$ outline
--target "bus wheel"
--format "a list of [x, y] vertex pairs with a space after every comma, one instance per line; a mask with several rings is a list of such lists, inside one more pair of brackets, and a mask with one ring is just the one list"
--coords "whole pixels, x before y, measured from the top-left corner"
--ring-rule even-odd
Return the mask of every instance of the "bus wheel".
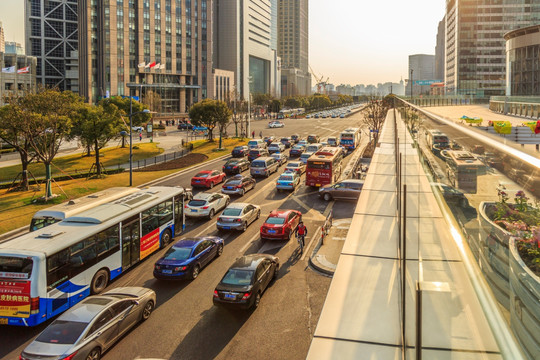
[[162, 236], [162, 247], [163, 247], [169, 244], [172, 238], [171, 233], [172, 232], [168, 229], [166, 230], [165, 230]]
[[102, 292], [106, 287], [108, 283], [109, 279], [109, 275], [107, 271], [104, 269], [100, 269], [94, 276], [90, 285], [91, 294], [98, 294]]

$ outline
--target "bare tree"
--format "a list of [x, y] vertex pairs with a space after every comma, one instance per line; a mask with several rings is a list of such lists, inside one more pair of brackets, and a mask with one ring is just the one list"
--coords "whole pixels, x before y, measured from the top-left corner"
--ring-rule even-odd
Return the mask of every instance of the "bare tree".
[[390, 107], [388, 102], [374, 97], [371, 97], [368, 102], [368, 104], [363, 112], [363, 122], [374, 135], [374, 140], [375, 144], [378, 141], [379, 133], [386, 118], [387, 113]]

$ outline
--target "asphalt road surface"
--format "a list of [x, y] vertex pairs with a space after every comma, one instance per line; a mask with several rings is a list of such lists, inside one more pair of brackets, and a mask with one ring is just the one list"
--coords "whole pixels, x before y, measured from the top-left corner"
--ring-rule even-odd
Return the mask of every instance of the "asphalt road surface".
[[[331, 279], [310, 269], [307, 257], [316, 242], [312, 237], [325, 218], [323, 214], [332, 204], [319, 199], [317, 190], [301, 185], [294, 193], [276, 192], [275, 182], [281, 170], [267, 179], [258, 178], [255, 190], [247, 192], [242, 198], [231, 197], [232, 201], [249, 202], [261, 206], [262, 214], [260, 219], [250, 225], [245, 233], [235, 232], [218, 234], [215, 224], [217, 216], [212, 220], [199, 220], [187, 219], [186, 232], [176, 238], [205, 235], [218, 235], [226, 239], [223, 255], [206, 266], [195, 281], [165, 282], [154, 279], [152, 273], [154, 263], [166, 250], [160, 250], [111, 283], [107, 290], [121, 286], [142, 286], [152, 288], [157, 294], [157, 306], [149, 320], [130, 331], [104, 355], [103, 359], [221, 359], [242, 358], [265, 359], [302, 359], [306, 356], [329, 286]], [[236, 258], [250, 253], [266, 253], [278, 256], [281, 264], [278, 278], [263, 294], [259, 308], [252, 312], [236, 312], [214, 307], [212, 303], [213, 290], [225, 272]], [[298, 251], [296, 241], [260, 241], [259, 229], [269, 212], [274, 209], [296, 209], [302, 212], [304, 221], [311, 233], [306, 241], [309, 248], [302, 256]], [[361, 127], [359, 113], [344, 119], [286, 119], [284, 128], [268, 129], [266, 120], [251, 122], [257, 136], [262, 129], [263, 135], [287, 136], [296, 133], [303, 137], [315, 133], [324, 138], [338, 135], [340, 131], [348, 127]], [[4, 359], [17, 359], [20, 353], [51, 321], [34, 328], [0, 327], [0, 357]], [[220, 169], [226, 158], [185, 171], [161, 181], [155, 185], [176, 185], [189, 187], [191, 177], [201, 169]], [[341, 210], [352, 213], [355, 207], [336, 202], [333, 207], [337, 211]], [[220, 186], [216, 186], [213, 191], [219, 191]]]

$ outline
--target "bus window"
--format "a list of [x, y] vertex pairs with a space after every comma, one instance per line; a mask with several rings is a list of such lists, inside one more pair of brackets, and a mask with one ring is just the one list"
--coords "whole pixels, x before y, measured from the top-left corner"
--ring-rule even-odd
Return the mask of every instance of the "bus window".
[[33, 266], [33, 260], [29, 258], [16, 257], [4, 256], [0, 256], [0, 273], [5, 273], [6, 275], [0, 277], [6, 277], [10, 278], [12, 277], [18, 278], [29, 279], [31, 275]]
[[158, 214], [157, 216], [158, 206], [154, 206], [154, 207], [142, 212], [142, 235], [143, 237], [154, 230], [159, 227]]
[[173, 199], [165, 201], [165, 202], [158, 205], [159, 222], [159, 226], [163, 226], [164, 225], [173, 219], [173, 204], [172, 200]]

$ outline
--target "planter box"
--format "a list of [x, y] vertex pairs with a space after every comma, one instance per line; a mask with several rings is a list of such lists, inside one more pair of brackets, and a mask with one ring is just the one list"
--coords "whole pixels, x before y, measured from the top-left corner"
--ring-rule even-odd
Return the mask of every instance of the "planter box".
[[527, 355], [531, 359], [540, 359], [540, 278], [533, 273], [525, 264], [522, 260], [517, 250], [515, 243], [515, 239], [511, 238], [509, 243], [510, 255], [509, 261], [510, 271], [511, 304], [510, 311], [510, 322], [512, 329]]
[[[497, 299], [506, 309], [510, 308], [509, 262], [509, 244], [512, 234], [506, 231], [491, 221], [488, 214], [496, 204], [493, 202], [482, 202], [478, 210], [479, 228], [479, 235], [477, 240], [477, 244], [471, 245], [478, 253], [477, 261], [486, 279]], [[475, 241], [474, 237], [471, 238]]]

